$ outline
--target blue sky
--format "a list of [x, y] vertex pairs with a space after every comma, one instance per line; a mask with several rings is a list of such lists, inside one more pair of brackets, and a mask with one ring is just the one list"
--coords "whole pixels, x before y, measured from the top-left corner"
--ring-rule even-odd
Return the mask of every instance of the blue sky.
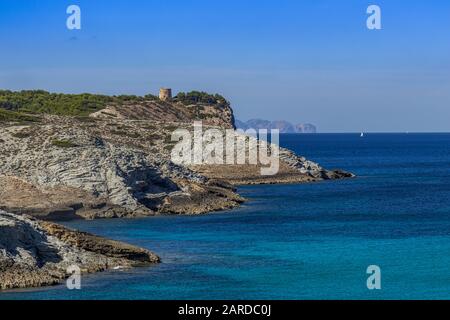
[[[323, 132], [386, 131], [450, 131], [450, 1], [402, 0], [340, 0], [111, 0], [0, 0], [0, 88], [16, 90], [36, 88], [59, 92], [89, 92], [111, 94], [137, 94], [156, 93], [161, 86], [173, 87], [174, 91], [201, 90], [221, 93], [231, 101], [238, 118], [245, 120], [252, 118], [285, 119], [294, 122], [313, 122]], [[371, 4], [380, 5], [382, 12], [382, 30], [372, 32], [366, 28], [366, 9]], [[82, 30], [66, 29], [66, 8], [72, 4], [80, 5], [82, 12]]]

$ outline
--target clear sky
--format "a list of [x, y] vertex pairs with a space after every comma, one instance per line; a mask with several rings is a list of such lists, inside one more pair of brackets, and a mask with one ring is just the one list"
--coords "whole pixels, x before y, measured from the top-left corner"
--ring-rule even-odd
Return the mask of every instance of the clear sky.
[[[0, 88], [13, 90], [36, 89], [70, 93], [87, 92], [111, 94], [156, 94], [160, 86], [172, 87], [174, 91], [201, 90], [221, 93], [230, 100], [239, 119], [261, 118], [272, 120], [284, 119], [294, 122], [312, 122], [323, 132], [386, 131], [450, 131], [450, 1], [446, 0], [339, 0], [58, 0], [0, 0]], [[373, 31], [366, 29], [366, 8], [372, 4], [380, 5], [382, 12], [382, 30]], [[82, 30], [66, 29], [66, 8], [72, 4], [80, 5], [82, 13]]]

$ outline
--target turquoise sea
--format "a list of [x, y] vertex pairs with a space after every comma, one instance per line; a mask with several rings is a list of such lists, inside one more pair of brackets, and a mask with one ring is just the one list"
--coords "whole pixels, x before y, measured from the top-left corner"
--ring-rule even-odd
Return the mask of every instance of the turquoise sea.
[[[239, 192], [250, 200], [244, 206], [233, 211], [194, 217], [172, 216], [132, 220], [81, 221], [68, 223], [72, 227], [145, 247], [161, 256], [163, 263], [152, 267], [83, 276], [81, 291], [70, 291], [64, 286], [42, 289], [0, 293], [0, 299], [450, 299], [450, 134], [368, 134], [363, 139], [357, 134], [318, 134], [314, 135], [282, 135], [281, 144], [329, 168], [342, 168], [358, 175], [356, 179], [298, 185], [278, 185], [241, 187]], [[382, 290], [369, 291], [366, 286], [368, 265], [378, 265], [381, 269]]]

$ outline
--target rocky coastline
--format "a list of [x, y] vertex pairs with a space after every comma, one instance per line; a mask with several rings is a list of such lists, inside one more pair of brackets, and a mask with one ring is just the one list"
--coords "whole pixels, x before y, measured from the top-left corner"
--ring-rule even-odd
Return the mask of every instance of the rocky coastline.
[[53, 223], [40, 221], [29, 216], [11, 214], [0, 210], [0, 290], [19, 288], [37, 287], [57, 284], [69, 276], [67, 269], [72, 265], [76, 265], [80, 268], [81, 272], [90, 273], [120, 268], [129, 268], [138, 266], [149, 265], [160, 262], [160, 258], [150, 251], [129, 245], [69, 229]]
[[280, 169], [274, 176], [261, 176], [259, 165], [182, 165], [171, 162], [171, 151], [174, 145], [170, 135], [177, 128], [189, 129], [200, 114], [206, 126], [222, 129], [234, 129], [233, 110], [226, 105], [189, 105], [151, 100], [135, 105], [113, 105], [83, 117], [46, 114], [26, 115], [26, 121], [0, 121], [0, 256], [0, 290], [6, 289], [45, 286], [59, 283], [67, 277], [66, 267], [72, 264], [79, 264], [83, 272], [96, 272], [118, 267], [131, 267], [161, 262], [156, 255], [146, 250], [62, 227], [54, 222], [81, 219], [130, 218], [170, 214], [194, 215], [235, 208], [245, 201], [237, 192], [236, 186], [246, 184], [302, 183], [353, 177], [351, 173], [338, 170], [328, 170], [286, 149], [280, 149]]

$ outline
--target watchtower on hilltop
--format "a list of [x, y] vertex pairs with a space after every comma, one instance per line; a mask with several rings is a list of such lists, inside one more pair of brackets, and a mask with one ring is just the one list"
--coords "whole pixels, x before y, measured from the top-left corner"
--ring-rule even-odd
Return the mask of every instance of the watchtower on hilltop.
[[159, 94], [159, 99], [163, 101], [171, 101], [172, 99], [172, 89], [168, 88], [161, 88]]

